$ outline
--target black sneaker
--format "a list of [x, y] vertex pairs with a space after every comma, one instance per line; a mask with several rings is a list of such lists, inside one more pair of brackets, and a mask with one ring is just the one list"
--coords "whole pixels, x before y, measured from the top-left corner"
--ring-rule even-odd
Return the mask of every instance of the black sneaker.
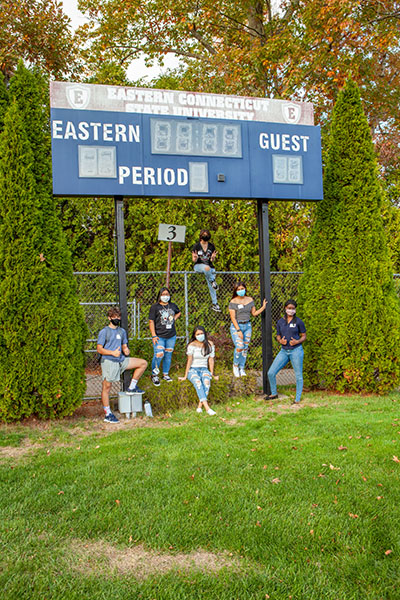
[[217, 303], [212, 305], [212, 310], [214, 310], [216, 312], [221, 312], [221, 309]]
[[119, 421], [111, 411], [104, 419], [104, 422], [109, 423], [119, 423]]
[[129, 388], [126, 390], [126, 394], [128, 395], [139, 394], [144, 394], [145, 392], [145, 391], [141, 389], [136, 385], [135, 388]]
[[152, 383], [156, 386], [160, 386], [160, 380], [158, 376], [159, 375], [153, 374], [151, 376]]
[[214, 282], [211, 282], [211, 287], [212, 285], [213, 289], [218, 290], [219, 288], [218, 283], [217, 285], [216, 281], [212, 281]]

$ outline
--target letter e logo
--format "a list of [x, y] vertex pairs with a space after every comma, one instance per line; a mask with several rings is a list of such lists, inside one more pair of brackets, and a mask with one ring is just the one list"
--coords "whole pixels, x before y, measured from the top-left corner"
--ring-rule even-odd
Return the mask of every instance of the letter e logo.
[[87, 86], [80, 85], [67, 86], [67, 98], [69, 103], [72, 108], [77, 109], [85, 109], [89, 103], [90, 95], [90, 90]]
[[299, 105], [292, 103], [285, 103], [282, 107], [283, 116], [286, 122], [293, 124], [297, 124], [300, 119], [301, 113], [301, 109]]

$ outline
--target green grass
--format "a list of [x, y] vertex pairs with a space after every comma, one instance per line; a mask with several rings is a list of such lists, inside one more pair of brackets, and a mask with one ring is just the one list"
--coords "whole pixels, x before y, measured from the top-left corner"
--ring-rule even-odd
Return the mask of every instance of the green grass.
[[[218, 407], [218, 416], [213, 418], [187, 410], [154, 421], [154, 427], [96, 428], [91, 421], [53, 423], [43, 428], [7, 425], [1, 428], [0, 445], [16, 449], [34, 444], [31, 454], [1, 455], [0, 528], [2, 544], [0, 585], [5, 599], [171, 599], [244, 600], [248, 599], [339, 600], [400, 598], [400, 464], [392, 459], [400, 454], [400, 394], [363, 398], [307, 394], [302, 408], [280, 408], [256, 398], [236, 399]], [[172, 559], [197, 550], [224, 556], [228, 564], [217, 572], [179, 567], [137, 578], [134, 569], [120, 569], [104, 555], [95, 552], [97, 541], [118, 557], [128, 557], [138, 547], [149, 551], [146, 561], [151, 565], [155, 550]]]

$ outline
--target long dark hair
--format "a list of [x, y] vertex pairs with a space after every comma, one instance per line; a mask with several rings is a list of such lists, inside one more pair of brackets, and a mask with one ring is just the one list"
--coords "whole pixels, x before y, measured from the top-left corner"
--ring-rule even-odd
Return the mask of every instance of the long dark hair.
[[245, 289], [245, 295], [247, 295], [247, 287], [245, 282], [240, 280], [236, 282], [235, 282], [233, 290], [232, 300], [233, 299], [238, 296], [237, 291], [240, 286], [243, 286]]
[[[297, 303], [295, 300], [291, 299], [290, 299], [286, 301], [284, 305], [284, 318], [287, 324], [288, 320], [288, 316], [285, 310], [288, 305], [293, 305], [296, 309], [297, 307]], [[295, 323], [297, 322], [297, 318], [296, 315], [297, 314], [293, 315], [292, 321]]]
[[209, 230], [205, 229], [202, 229], [200, 232], [199, 239], [202, 240], [204, 236], [208, 238], [207, 239], [203, 241], [209, 241], [211, 239], [211, 235]]
[[166, 287], [162, 287], [159, 292], [158, 294], [157, 301], [158, 303], [160, 300], [161, 295], [166, 291], [168, 293], [171, 299], [171, 294], [169, 289]]
[[202, 326], [196, 326], [193, 330], [191, 338], [189, 343], [191, 343], [196, 340], [196, 339], [195, 335], [197, 331], [202, 331], [200, 332], [204, 333], [205, 337], [203, 344], [202, 352], [203, 356], [205, 356], [209, 355], [212, 351], [212, 346], [209, 340], [208, 339], [207, 333], [204, 327]]

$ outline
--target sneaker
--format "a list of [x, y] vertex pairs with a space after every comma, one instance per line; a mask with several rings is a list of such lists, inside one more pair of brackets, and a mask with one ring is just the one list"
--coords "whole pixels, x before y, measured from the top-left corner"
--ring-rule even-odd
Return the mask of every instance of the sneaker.
[[202, 407], [198, 407], [196, 410], [197, 413], [202, 413], [202, 409], [203, 411]]
[[153, 374], [158, 375], [160, 371], [159, 372], [159, 368], [155, 367], [152, 371]]
[[119, 423], [119, 421], [111, 411], [104, 419], [104, 422], [111, 423]]
[[213, 281], [212, 283], [211, 281], [211, 286], [212, 286], [214, 290], [218, 290], [219, 287], [217, 283], [215, 282], [217, 281]]
[[144, 394], [145, 392], [145, 391], [141, 389], [136, 385], [134, 388], [130, 388], [130, 387], [126, 390], [126, 394], [130, 395], [137, 394]]
[[221, 308], [219, 307], [218, 303], [212, 305], [212, 310], [214, 310], [216, 312], [221, 312]]
[[156, 386], [160, 386], [160, 380], [157, 374], [152, 374], [151, 377], [152, 383]]
[[208, 414], [212, 416], [212, 415], [216, 415], [216, 412], [210, 408], [207, 410], [207, 412]]
[[168, 382], [172, 382], [174, 380], [168, 375], [170, 374], [163, 374], [163, 380]]
[[233, 373], [235, 377], [239, 378], [240, 376], [240, 374], [239, 367], [235, 365], [233, 365]]
[[242, 368], [239, 369], [240, 377], [244, 377], [247, 376], [247, 375], [244, 369]]

